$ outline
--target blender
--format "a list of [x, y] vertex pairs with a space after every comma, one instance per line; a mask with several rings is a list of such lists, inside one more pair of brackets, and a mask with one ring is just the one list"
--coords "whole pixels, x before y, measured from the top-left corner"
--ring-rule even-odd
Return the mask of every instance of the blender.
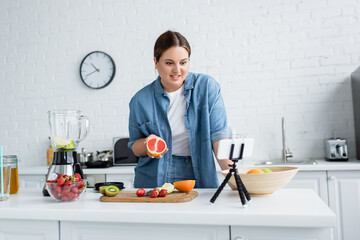
[[[89, 127], [89, 120], [86, 116], [82, 115], [81, 111], [75, 110], [56, 110], [54, 111], [49, 111], [48, 114], [50, 129], [51, 144], [54, 150], [53, 162], [48, 169], [46, 180], [52, 180], [56, 179], [57, 175], [61, 174], [70, 176], [76, 173], [80, 174], [82, 179], [84, 177], [79, 159], [78, 160], [76, 150], [80, 142], [85, 138], [88, 133]], [[50, 196], [45, 185], [43, 189], [43, 196]]]

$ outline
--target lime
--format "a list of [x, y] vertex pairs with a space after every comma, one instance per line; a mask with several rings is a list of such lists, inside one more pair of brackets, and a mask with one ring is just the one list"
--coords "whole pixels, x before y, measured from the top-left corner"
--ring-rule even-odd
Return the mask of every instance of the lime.
[[167, 194], [168, 194], [172, 193], [174, 189], [174, 185], [170, 183], [164, 183], [159, 189], [158, 187], [159, 191], [162, 189], [163, 189], [167, 190]]
[[66, 149], [75, 149], [75, 145], [73, 141], [72, 142], [64, 147]]
[[272, 170], [268, 168], [264, 168], [261, 170], [265, 173], [271, 173], [272, 171]]

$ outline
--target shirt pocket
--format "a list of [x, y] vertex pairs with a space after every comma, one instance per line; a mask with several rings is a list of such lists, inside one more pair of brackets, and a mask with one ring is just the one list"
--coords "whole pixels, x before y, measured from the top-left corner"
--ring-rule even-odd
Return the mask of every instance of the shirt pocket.
[[146, 122], [139, 125], [140, 132], [141, 131], [146, 137], [152, 134], [154, 134], [158, 136], [160, 136], [159, 126], [154, 122]]

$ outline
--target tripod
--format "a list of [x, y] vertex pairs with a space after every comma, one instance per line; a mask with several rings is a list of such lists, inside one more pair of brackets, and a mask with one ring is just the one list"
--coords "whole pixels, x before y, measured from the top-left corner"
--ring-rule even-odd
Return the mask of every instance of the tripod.
[[242, 159], [244, 147], [244, 143], [242, 143], [241, 146], [240, 152], [240, 156], [237, 158], [233, 158], [233, 156], [234, 144], [231, 145], [230, 154], [229, 158], [233, 161], [233, 164], [229, 164], [230, 167], [232, 167], [229, 171], [224, 180], [211, 199], [210, 202], [213, 203], [215, 202], [217, 198], [220, 194], [223, 189], [228, 182], [232, 175], [233, 172], [234, 174], [235, 179], [237, 187], [237, 188], [242, 205], [246, 205], [246, 200], [250, 202], [251, 198], [249, 194], [240, 177], [236, 168], [236, 163], [240, 160]]

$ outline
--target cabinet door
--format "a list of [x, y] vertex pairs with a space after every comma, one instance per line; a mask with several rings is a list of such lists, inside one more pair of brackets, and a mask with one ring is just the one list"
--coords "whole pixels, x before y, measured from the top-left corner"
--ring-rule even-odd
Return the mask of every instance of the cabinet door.
[[0, 239], [3, 240], [59, 240], [59, 221], [48, 221], [26, 220], [6, 220], [0, 219]]
[[97, 240], [101, 239], [112, 240], [118, 240], [122, 239], [127, 240], [143, 239], [150, 240], [168, 239], [175, 240], [222, 240], [229, 240], [229, 226], [208, 226], [200, 225], [160, 224], [142, 224], [136, 223], [132, 224], [128, 223], [111, 223], [89, 222], [73, 222], [65, 221], [61, 223], [61, 240]]
[[19, 184], [20, 188], [42, 188], [44, 187], [46, 175], [37, 174], [25, 175], [21, 174], [23, 175], [19, 175]]
[[87, 180], [88, 186], [88, 187], [93, 188], [96, 183], [105, 182], [106, 182], [106, 175], [104, 174], [85, 174], [84, 178]]
[[331, 239], [331, 228], [296, 228], [274, 227], [249, 227], [231, 226], [231, 240], [301, 240], [315, 240], [313, 239], [322, 240], [327, 240]]
[[334, 211], [337, 217], [337, 227], [334, 232], [334, 239], [340, 240], [344, 239], [346, 240], [359, 239], [360, 233], [360, 171], [328, 171], [329, 197], [329, 204], [330, 208]]
[[285, 187], [286, 188], [309, 188], [314, 190], [327, 205], [328, 203], [328, 197], [327, 180], [327, 176], [326, 171], [302, 171], [297, 173], [294, 177]]
[[128, 189], [129, 188], [133, 188], [134, 180], [134, 174], [126, 173], [122, 173], [124, 174], [107, 174], [106, 177], [106, 181], [109, 182], [122, 182], [124, 183], [124, 187]]

